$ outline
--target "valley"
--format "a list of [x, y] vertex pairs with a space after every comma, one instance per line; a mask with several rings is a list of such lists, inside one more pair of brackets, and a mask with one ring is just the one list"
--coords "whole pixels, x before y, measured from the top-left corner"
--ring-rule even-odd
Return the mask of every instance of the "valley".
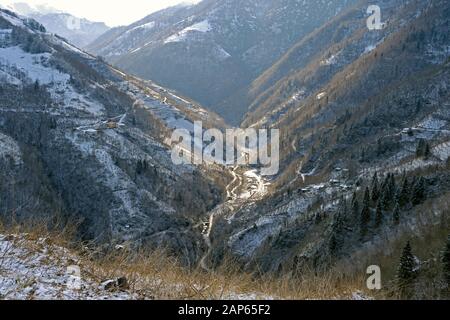
[[[235, 283], [241, 274], [249, 277], [254, 290], [243, 290], [247, 296], [254, 291], [264, 296], [281, 296], [276, 284], [290, 287], [281, 297], [305, 297], [314, 280], [331, 293], [319, 297], [372, 297], [386, 299], [444, 299], [449, 296], [443, 252], [450, 232], [450, 4], [445, 0], [378, 0], [383, 26], [374, 30], [366, 28], [370, 1], [205, 0], [193, 5], [183, 4], [157, 11], [130, 25], [106, 30], [82, 50], [33, 19], [2, 8], [0, 14], [0, 219], [5, 226], [28, 225], [38, 221], [55, 230], [75, 225], [75, 243], [86, 244], [102, 258], [122, 247], [129, 251], [131, 262], [139, 254], [164, 251], [164, 265], [186, 281], [184, 275], [195, 274], [196, 282], [206, 281], [204, 277], [226, 277], [231, 269]], [[265, 163], [249, 164], [253, 149], [261, 148], [261, 135], [252, 141], [250, 134], [230, 148], [210, 132], [223, 134], [233, 128], [273, 131], [265, 145], [268, 157], [277, 162], [279, 170], [267, 176]], [[369, 265], [382, 269], [383, 288], [377, 292], [367, 289], [364, 281]], [[405, 254], [410, 260], [407, 294], [399, 271]], [[173, 134], [181, 130], [194, 138], [179, 146]], [[203, 150], [214, 142], [219, 145], [208, 157]], [[268, 282], [273, 293], [253, 284]], [[181, 153], [188, 161], [175, 162], [173, 156]], [[318, 278], [345, 291], [335, 292]], [[189, 283], [191, 295], [198, 283]], [[166, 284], [177, 286], [177, 278]], [[112, 297], [100, 289], [99, 294]]]

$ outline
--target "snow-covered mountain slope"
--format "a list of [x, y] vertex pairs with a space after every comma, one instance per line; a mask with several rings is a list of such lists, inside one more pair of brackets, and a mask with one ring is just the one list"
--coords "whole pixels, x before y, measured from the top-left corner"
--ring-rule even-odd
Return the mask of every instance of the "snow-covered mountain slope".
[[129, 300], [138, 298], [124, 290], [106, 290], [104, 285], [97, 279], [93, 279], [87, 272], [72, 273], [80, 269], [81, 259], [67, 249], [50, 243], [49, 238], [30, 239], [29, 235], [23, 234], [10, 234], [8, 235], [0, 235], [0, 254], [2, 258], [0, 264], [0, 299], [5, 300]]
[[[226, 181], [227, 171], [212, 167], [172, 166], [165, 143], [171, 128], [180, 127], [192, 130], [192, 122], [198, 118], [216, 127], [224, 126], [220, 118], [189, 100], [152, 82], [127, 75], [96, 58], [75, 48], [60, 38], [47, 34], [38, 23], [3, 12], [0, 22], [1, 82], [0, 139], [4, 152], [0, 152], [0, 178], [20, 187], [20, 198], [9, 183], [0, 184], [0, 210], [5, 216], [38, 217], [53, 212], [63, 212], [64, 218], [83, 217], [80, 232], [84, 237], [111, 243], [118, 242], [168, 247], [186, 263], [210, 271], [231, 257], [248, 270], [301, 277], [307, 272], [335, 271], [339, 274], [365, 275], [367, 266], [382, 261], [387, 274], [395, 275], [400, 251], [411, 237], [419, 253], [422, 271], [420, 286], [433, 285], [435, 292], [442, 292], [435, 261], [449, 227], [450, 161], [450, 107], [449, 4], [447, 0], [384, 0], [380, 2], [385, 23], [382, 30], [370, 31], [366, 26], [368, 0], [344, 9], [333, 18], [320, 24], [320, 28], [294, 39], [281, 59], [236, 94], [252, 101], [244, 125], [280, 129], [280, 173], [269, 181], [260, 178], [255, 167], [232, 168], [230, 181]], [[265, 45], [248, 23], [267, 19], [252, 13], [263, 12], [269, 17], [271, 5], [265, 2], [211, 1], [196, 6], [172, 8], [152, 15], [130, 27], [114, 29], [99, 39], [103, 46], [128, 51], [127, 45], [136, 40], [126, 57], [142, 57], [141, 67], [156, 63], [164, 73], [209, 95], [212, 86], [222, 93], [223, 88], [207, 77], [208, 84], [204, 86], [195, 77], [206, 74], [193, 72], [192, 61], [218, 78], [237, 83], [217, 68], [219, 55], [240, 73], [254, 62], [261, 67], [256, 54], [233, 65], [248, 37], [262, 42], [253, 43], [261, 52]], [[278, 39], [274, 39], [265, 55], [273, 55]], [[126, 64], [121, 53], [108, 58]], [[233, 11], [239, 4], [250, 5], [249, 10]], [[120, 36], [131, 41], [115, 41]], [[205, 64], [205, 52], [211, 55]], [[218, 185], [226, 186], [221, 194]], [[244, 77], [235, 73], [240, 82]]]
[[36, 13], [44, 14], [54, 13], [58, 13], [62, 12], [52, 7], [47, 4], [33, 4], [25, 2], [14, 2], [8, 1], [8, 2], [4, 4], [0, 4], [0, 8], [9, 10], [21, 15], [27, 16], [31, 14], [38, 14]]
[[132, 73], [144, 78], [155, 80], [163, 85], [173, 88], [194, 99], [223, 116], [233, 124], [239, 123], [242, 115], [246, 112], [246, 107], [239, 99], [237, 93], [247, 86], [264, 70], [269, 67], [278, 59], [298, 40], [322, 25], [326, 21], [356, 1], [351, 0], [337, 1], [257, 0], [229, 0], [225, 1], [205, 0], [194, 6], [179, 6], [155, 13], [132, 25], [111, 30], [88, 47], [91, 52], [103, 56], [109, 61]]
[[247, 93], [247, 100], [250, 104], [250, 110], [243, 122], [244, 125], [275, 123], [293, 107], [297, 106], [310, 96], [319, 99], [325, 98], [327, 94], [322, 87], [335, 76], [360, 58], [374, 53], [378, 47], [382, 46], [386, 39], [395, 34], [404, 32], [405, 25], [416, 20], [418, 15], [427, 7], [429, 1], [416, 1], [411, 3], [403, 4], [399, 1], [386, 0], [379, 2], [380, 9], [383, 14], [384, 27], [380, 30], [369, 30], [366, 25], [367, 16], [366, 11], [371, 1], [361, 1], [338, 16], [332, 19], [296, 44], [279, 60], [256, 79]]
[[[151, 261], [138, 260], [130, 271], [125, 265], [107, 264], [101, 260], [93, 259], [94, 251], [86, 247], [82, 250], [70, 249], [51, 235], [41, 236], [28, 233], [6, 233], [0, 236], [0, 299], [5, 300], [144, 300], [167, 299], [185, 299], [187, 294], [198, 299], [249, 300], [274, 300], [274, 296], [245, 289], [238, 290], [227, 283], [217, 283], [217, 279], [211, 280], [198, 276], [194, 286], [192, 278], [174, 277], [172, 273], [177, 273], [177, 266], [173, 265], [164, 270], [154, 270], [148, 267], [154, 264], [161, 265], [167, 261], [154, 261], [154, 257], [150, 256]], [[119, 246], [115, 248], [117, 254], [123, 254], [124, 247]]]
[[72, 15], [53, 8], [46, 5], [35, 5], [19, 2], [4, 6], [4, 8], [12, 11], [24, 16], [34, 19], [43, 25], [49, 32], [57, 34], [62, 37], [63, 37], [78, 47], [83, 48], [89, 44], [101, 35], [110, 29], [107, 25], [101, 22], [93, 22], [83, 18], [79, 18]]
[[394, 242], [415, 233], [419, 238], [436, 226], [443, 233], [448, 232], [448, 196], [450, 189], [449, 151], [450, 131], [449, 105], [450, 61], [448, 25], [449, 1], [412, 1], [407, 3], [387, 0], [381, 3], [386, 25], [384, 29], [372, 32], [366, 28], [364, 10], [370, 2], [363, 2], [357, 7], [330, 21], [298, 44], [254, 85], [255, 92], [262, 91], [243, 125], [279, 128], [281, 132], [281, 174], [272, 181], [271, 194], [262, 201], [244, 206], [236, 212], [230, 227], [225, 218], [217, 221], [212, 233], [214, 251], [232, 253], [240, 258], [250, 268], [258, 267], [273, 272], [292, 271], [329, 266], [335, 263], [353, 264], [355, 260], [362, 264], [376, 255], [376, 246], [393, 251]]
[[66, 13], [55, 13], [43, 14], [37, 13], [30, 16], [45, 26], [47, 30], [63, 37], [75, 45], [81, 48], [85, 47], [104, 33], [110, 29], [107, 25], [101, 22], [94, 22], [83, 18], [79, 18]]
[[[165, 145], [175, 122], [190, 128], [194, 120], [202, 120], [216, 127], [223, 125], [218, 117], [210, 114], [196, 104], [152, 83], [128, 76], [96, 58], [81, 51], [57, 36], [45, 32], [43, 27], [34, 21], [22, 18], [8, 11], [0, 11], [0, 34], [4, 35], [0, 40], [0, 141], [2, 149], [0, 160], [2, 181], [12, 181], [0, 184], [0, 211], [6, 219], [10, 219], [12, 210], [20, 218], [45, 218], [59, 211], [60, 218], [80, 221], [80, 236], [100, 242], [130, 242], [136, 245], [167, 246], [186, 258], [185, 262], [194, 262], [202, 250], [191, 224], [217, 203], [222, 197], [207, 172], [192, 166], [176, 166], [171, 162], [170, 146]], [[19, 197], [14, 196], [15, 187], [26, 182]]]

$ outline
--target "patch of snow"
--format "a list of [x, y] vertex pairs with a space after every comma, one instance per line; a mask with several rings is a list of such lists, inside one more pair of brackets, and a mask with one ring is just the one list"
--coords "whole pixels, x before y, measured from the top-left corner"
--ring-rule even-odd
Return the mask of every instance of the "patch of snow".
[[366, 47], [364, 51], [364, 55], [365, 54], [369, 53], [376, 49], [376, 45], [370, 45]]
[[3, 41], [8, 37], [10, 37], [12, 32], [12, 29], [0, 29], [0, 40]]
[[0, 69], [0, 81], [2, 81], [13, 85], [20, 86], [22, 83], [22, 81], [16, 77], [2, 70], [1, 71], [1, 66]]
[[325, 66], [326, 64], [326, 66], [333, 65], [337, 63], [337, 56], [335, 55], [331, 55], [329, 58], [322, 60], [320, 64]]
[[384, 38], [382, 39], [378, 42], [376, 44], [372, 44], [367, 46], [366, 47], [363, 54], [366, 54], [371, 52], [377, 48], [380, 44], [384, 42], [385, 39]]
[[138, 26], [131, 29], [126, 32], [127, 33], [134, 32], [132, 31], [143, 29], [150, 30], [154, 28], [156, 24], [155, 23], [153, 20], [152, 22], [146, 23]]
[[197, 32], [204, 33], [206, 33], [212, 30], [212, 28], [208, 20], [205, 20], [186, 28], [175, 34], [167, 38], [163, 43], [167, 43], [182, 42], [186, 40], [190, 34]]
[[[85, 273], [81, 267], [76, 265], [80, 263], [80, 259], [64, 248], [49, 244], [46, 238], [31, 240], [25, 235], [0, 235], [0, 283], [0, 299], [23, 300], [124, 300], [136, 298], [131, 294], [125, 291], [119, 292], [104, 291], [97, 282], [90, 278], [89, 273]], [[80, 274], [75, 276], [69, 272], [75, 266], [80, 270]]]
[[19, 146], [15, 140], [8, 136], [3, 134], [0, 131], [0, 159], [5, 157], [8, 156], [15, 160], [16, 165], [21, 163], [22, 161], [22, 154]]
[[13, 46], [15, 47], [0, 48], [0, 64], [8, 63], [15, 66], [18, 69], [25, 73], [33, 81], [38, 81], [42, 84], [48, 84], [56, 82], [65, 83], [70, 79], [70, 76], [55, 69], [43, 65], [50, 60], [51, 54], [47, 53], [39, 54], [31, 54], [24, 51], [18, 46]]
[[321, 92], [316, 96], [317, 100], [320, 100], [324, 98], [327, 94], [326, 92]]
[[302, 100], [305, 96], [306, 92], [305, 90], [301, 90], [299, 91], [292, 96], [291, 99], [294, 101], [298, 101]]
[[432, 149], [432, 154], [434, 155], [442, 161], [445, 161], [450, 158], [450, 141], [439, 144], [433, 148]]
[[[95, 58], [80, 49], [69, 43], [65, 41], [59, 39], [56, 41], [66, 49], [79, 54], [86, 58], [90, 59], [94, 59]], [[58, 39], [56, 38], [55, 38], [53, 39]]]
[[0, 10], [0, 16], [5, 19], [13, 25], [19, 27], [21, 27], [26, 28], [26, 27], [21, 19], [19, 19], [4, 12], [1, 12]]
[[355, 292], [352, 293], [352, 298], [350, 299], [355, 300], [373, 300], [373, 298], [367, 296], [363, 293], [359, 291]]
[[253, 170], [245, 171], [244, 176], [245, 176], [251, 180], [250, 186], [254, 186], [252, 193], [251, 191], [250, 193], [250, 197], [259, 196], [263, 196], [267, 191], [267, 187], [268, 183], [266, 183], [262, 177], [258, 174], [256, 169]]
[[419, 122], [418, 127], [430, 130], [439, 130], [446, 126], [447, 125], [447, 121], [440, 119], [436, 119], [432, 116], [429, 117], [420, 123]]
[[215, 53], [219, 60], [225, 60], [231, 57], [231, 54], [230, 54], [223, 48], [219, 46], [218, 45], [215, 49]]

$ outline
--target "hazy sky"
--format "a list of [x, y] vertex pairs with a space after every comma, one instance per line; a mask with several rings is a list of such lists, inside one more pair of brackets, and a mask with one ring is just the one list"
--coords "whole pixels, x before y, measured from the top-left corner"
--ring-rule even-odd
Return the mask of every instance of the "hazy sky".
[[110, 26], [127, 25], [140, 19], [157, 10], [183, 2], [188, 2], [192, 3], [201, 1], [199, 0], [0, 0], [0, 4], [6, 5], [11, 3], [24, 2], [33, 5], [40, 4], [38, 5], [46, 4], [56, 9], [70, 13], [76, 16], [95, 21], [100, 21], [104, 22]]

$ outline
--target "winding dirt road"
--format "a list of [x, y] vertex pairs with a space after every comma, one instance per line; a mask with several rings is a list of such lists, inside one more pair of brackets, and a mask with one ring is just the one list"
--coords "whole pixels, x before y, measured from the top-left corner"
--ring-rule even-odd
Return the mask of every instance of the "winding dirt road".
[[257, 200], [262, 198], [266, 192], [268, 183], [259, 175], [257, 169], [250, 170], [247, 168], [236, 166], [228, 170], [233, 177], [232, 181], [226, 186], [227, 200], [216, 207], [210, 212], [208, 221], [203, 224], [204, 228], [202, 234], [208, 249], [199, 262], [200, 267], [206, 271], [211, 271], [207, 264], [207, 260], [212, 250], [211, 232], [212, 232], [216, 218], [223, 217], [230, 223], [234, 218], [235, 213], [244, 206], [252, 203]]

